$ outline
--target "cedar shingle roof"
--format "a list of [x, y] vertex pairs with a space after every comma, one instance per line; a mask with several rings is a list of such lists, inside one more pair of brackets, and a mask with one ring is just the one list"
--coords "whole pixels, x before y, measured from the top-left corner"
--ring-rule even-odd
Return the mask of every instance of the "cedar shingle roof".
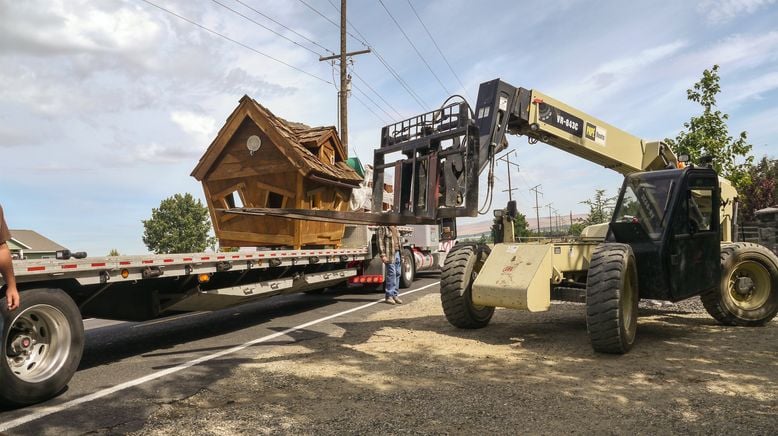
[[[229, 131], [232, 136], [245, 117], [249, 117], [264, 130], [263, 122], [273, 128], [283, 141], [276, 144], [284, 155], [292, 161], [305, 176], [313, 173], [321, 177], [354, 185], [358, 185], [363, 180], [353, 169], [343, 162], [347, 158], [334, 126], [309, 127], [305, 124], [288, 121], [276, 116], [269, 110], [250, 97], [244, 96], [206, 151], [191, 174], [198, 180], [203, 180], [229, 141], [230, 137], [225, 137]], [[328, 163], [324, 163], [305, 146], [318, 146], [331, 138], [334, 144], [338, 162], [333, 166]]]

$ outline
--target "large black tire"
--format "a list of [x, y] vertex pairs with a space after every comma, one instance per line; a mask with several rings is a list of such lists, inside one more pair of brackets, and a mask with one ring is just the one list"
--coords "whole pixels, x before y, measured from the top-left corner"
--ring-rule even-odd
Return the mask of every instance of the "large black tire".
[[84, 340], [83, 322], [78, 308], [71, 298], [60, 289], [33, 289], [21, 293], [21, 307], [11, 312], [7, 311], [5, 298], [0, 299], [0, 315], [2, 319], [2, 357], [0, 357], [0, 403], [9, 406], [25, 406], [46, 400], [60, 393], [71, 379], [79, 364], [83, 352]]
[[740, 242], [732, 244], [723, 245], [721, 249], [721, 281], [719, 287], [702, 293], [701, 298], [703, 305], [711, 316], [723, 325], [744, 326], [761, 326], [773, 319], [778, 312], [778, 257], [768, 249], [758, 244]]
[[415, 275], [416, 269], [415, 265], [414, 256], [410, 249], [406, 248], [401, 251], [401, 267], [400, 282], [399, 284], [400, 288], [410, 288], [415, 280]]
[[617, 243], [602, 243], [593, 252], [587, 277], [586, 300], [586, 318], [587, 328], [593, 349], [599, 353], [625, 354], [633, 345], [636, 337], [639, 295], [637, 269], [634, 255], [629, 245]]
[[442, 269], [440, 286], [442, 306], [447, 320], [453, 325], [460, 328], [472, 329], [485, 327], [490, 321], [494, 312], [494, 307], [480, 306], [474, 305], [472, 301], [472, 285], [490, 252], [490, 248], [486, 245], [466, 244], [457, 244], [447, 255]]

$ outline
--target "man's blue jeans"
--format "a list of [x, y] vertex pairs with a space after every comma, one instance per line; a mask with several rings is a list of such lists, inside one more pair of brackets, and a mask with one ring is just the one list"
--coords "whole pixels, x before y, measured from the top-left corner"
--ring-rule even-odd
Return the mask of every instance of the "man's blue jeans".
[[386, 272], [385, 287], [385, 297], [394, 297], [398, 296], [399, 279], [401, 272], [400, 252], [395, 252], [393, 261], [390, 263], [385, 265]]

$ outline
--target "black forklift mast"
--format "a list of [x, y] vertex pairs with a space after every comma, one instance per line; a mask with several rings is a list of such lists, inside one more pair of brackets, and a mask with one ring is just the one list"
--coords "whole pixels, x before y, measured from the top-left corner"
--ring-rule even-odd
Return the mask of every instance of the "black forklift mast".
[[[388, 213], [410, 218], [434, 220], [462, 217], [473, 217], [478, 215], [479, 174], [493, 161], [494, 155], [508, 146], [505, 137], [512, 116], [520, 116], [519, 94], [521, 90], [497, 79], [480, 85], [475, 111], [465, 102], [446, 104], [440, 108], [384, 127], [381, 133], [380, 147], [374, 151], [373, 198], [373, 212], [379, 214]], [[393, 172], [394, 197], [390, 210], [383, 210], [382, 200], [388, 171]], [[530, 93], [526, 90], [524, 101], [528, 105]]]

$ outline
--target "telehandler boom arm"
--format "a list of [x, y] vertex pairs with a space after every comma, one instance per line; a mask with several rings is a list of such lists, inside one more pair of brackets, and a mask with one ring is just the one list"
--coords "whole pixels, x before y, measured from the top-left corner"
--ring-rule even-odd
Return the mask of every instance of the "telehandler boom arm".
[[[669, 147], [660, 141], [645, 141], [537, 91], [513, 87], [498, 79], [481, 84], [475, 114], [481, 136], [479, 141], [482, 146], [500, 143], [506, 133], [525, 136], [548, 144], [626, 175], [633, 172], [662, 169], [675, 166], [677, 159]], [[490, 116], [496, 111], [498, 116]]]
[[[392, 212], [402, 216], [434, 219], [477, 215], [478, 176], [487, 166], [491, 167], [495, 155], [507, 146], [506, 134], [526, 135], [531, 141], [541, 141], [625, 175], [635, 172], [676, 167], [677, 159], [670, 148], [659, 141], [647, 142], [537, 91], [514, 87], [496, 78], [480, 85], [474, 112], [465, 102], [445, 105], [439, 109], [382, 128], [381, 147], [375, 151], [374, 198], [381, 198], [386, 170], [393, 169], [395, 194]], [[373, 212], [382, 214], [381, 203], [374, 203]], [[403, 155], [401, 159], [388, 159], [399, 152]]]

